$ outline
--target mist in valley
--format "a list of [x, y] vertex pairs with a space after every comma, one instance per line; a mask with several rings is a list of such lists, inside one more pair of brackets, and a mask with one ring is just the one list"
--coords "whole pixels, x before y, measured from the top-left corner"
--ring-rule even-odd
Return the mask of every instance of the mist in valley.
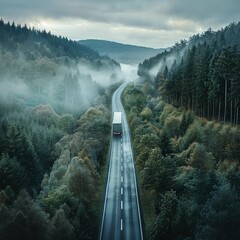
[[126, 81], [133, 81], [137, 79], [138, 78], [137, 71], [138, 65], [128, 64], [121, 63], [121, 68], [123, 76], [123, 79]]
[[[52, 61], [49, 59], [37, 59], [34, 61], [30, 61], [23, 58], [14, 59], [13, 55], [10, 59], [6, 59], [3, 54], [1, 64], [4, 69], [1, 73], [0, 84], [0, 98], [1, 104], [7, 104], [12, 103], [20, 104], [24, 107], [31, 106], [35, 106], [39, 104], [51, 104], [56, 111], [60, 113], [66, 112], [73, 113], [81, 113], [93, 104], [98, 95], [111, 85], [117, 82], [122, 78], [122, 74], [120, 68], [116, 69], [96, 69], [88, 63], [78, 62], [77, 64], [69, 59], [60, 59]], [[7, 60], [11, 61], [9, 65]], [[68, 60], [66, 65], [66, 60]]]

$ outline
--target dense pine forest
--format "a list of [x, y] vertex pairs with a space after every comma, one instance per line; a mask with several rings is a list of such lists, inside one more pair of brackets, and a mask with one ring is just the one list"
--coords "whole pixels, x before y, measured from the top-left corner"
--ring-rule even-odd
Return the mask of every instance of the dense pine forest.
[[156, 93], [154, 87], [148, 83], [128, 86], [124, 92], [123, 99], [128, 115], [132, 136], [136, 166], [138, 170], [139, 188], [144, 223], [146, 234], [146, 239], [156, 240], [161, 239], [178, 239], [185, 240], [194, 239], [219, 240], [226, 239], [237, 240], [240, 236], [239, 228], [240, 224], [240, 151], [240, 131], [238, 127], [207, 120], [196, 116], [192, 110], [185, 111], [163, 101]]
[[193, 110], [198, 116], [225, 122], [229, 122], [234, 125], [239, 124], [240, 90], [240, 23], [232, 23], [225, 28], [215, 32], [209, 29], [202, 34], [195, 35], [188, 40], [182, 40], [178, 42], [169, 50], [143, 62], [139, 66], [138, 75], [144, 78], [152, 80], [164, 99], [166, 101], [178, 107], [182, 107]]
[[122, 97], [128, 116], [129, 123], [131, 128], [135, 159], [138, 171], [139, 184], [146, 238], [154, 240], [160, 239], [197, 240], [207, 239], [212, 240], [230, 239], [235, 240], [240, 239], [240, 156], [239, 102], [240, 70], [240, 44], [239, 40], [240, 24], [231, 24], [225, 28], [216, 32], [209, 30], [201, 35], [194, 36], [187, 41], [182, 41], [167, 51], [141, 63], [138, 70], [140, 77], [138, 83], [133, 83], [126, 88]]
[[54, 36], [50, 33], [23, 26], [7, 23], [0, 19], [0, 236], [0, 240], [27, 239], [65, 239], [96, 239], [98, 232], [98, 220], [96, 205], [99, 198], [99, 171], [105, 161], [109, 146], [111, 94], [121, 72], [120, 65], [107, 57], [100, 57], [98, 53], [88, 48], [66, 38]]

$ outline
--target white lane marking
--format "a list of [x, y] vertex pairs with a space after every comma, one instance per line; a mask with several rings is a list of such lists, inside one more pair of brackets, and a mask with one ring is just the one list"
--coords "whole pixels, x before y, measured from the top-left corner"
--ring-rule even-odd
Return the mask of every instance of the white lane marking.
[[121, 182], [123, 182], [123, 176], [121, 176]]
[[121, 195], [123, 195], [123, 188], [121, 186]]
[[123, 166], [121, 166], [121, 171], [123, 171]]
[[123, 229], [123, 219], [121, 219], [121, 232]]
[[123, 162], [123, 158], [121, 158], [121, 162]]
[[121, 199], [121, 209], [123, 209], [123, 201]]

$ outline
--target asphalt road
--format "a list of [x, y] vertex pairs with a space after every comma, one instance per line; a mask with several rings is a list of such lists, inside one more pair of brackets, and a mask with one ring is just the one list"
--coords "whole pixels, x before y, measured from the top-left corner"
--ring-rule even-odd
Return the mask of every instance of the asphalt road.
[[124, 109], [121, 103], [120, 97], [123, 90], [127, 83], [125, 83], [117, 89], [112, 98], [112, 110], [113, 112], [117, 111], [122, 112], [122, 125], [123, 129], [122, 136], [112, 136], [111, 147], [111, 152], [105, 198], [102, 221], [100, 236], [100, 240], [142, 240], [143, 238], [141, 220], [139, 206], [138, 194], [137, 194], [135, 170], [128, 125]]

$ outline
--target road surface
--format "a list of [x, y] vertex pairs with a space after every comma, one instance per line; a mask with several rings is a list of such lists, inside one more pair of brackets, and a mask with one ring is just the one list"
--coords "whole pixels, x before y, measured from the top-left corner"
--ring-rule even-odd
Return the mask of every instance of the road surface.
[[123, 129], [122, 136], [112, 136], [111, 147], [111, 152], [105, 198], [100, 235], [100, 240], [142, 240], [143, 238], [141, 221], [138, 196], [137, 192], [135, 170], [128, 125], [125, 113], [120, 98], [121, 94], [127, 83], [125, 83], [119, 87], [114, 94], [112, 100], [112, 111], [122, 112], [122, 125]]

